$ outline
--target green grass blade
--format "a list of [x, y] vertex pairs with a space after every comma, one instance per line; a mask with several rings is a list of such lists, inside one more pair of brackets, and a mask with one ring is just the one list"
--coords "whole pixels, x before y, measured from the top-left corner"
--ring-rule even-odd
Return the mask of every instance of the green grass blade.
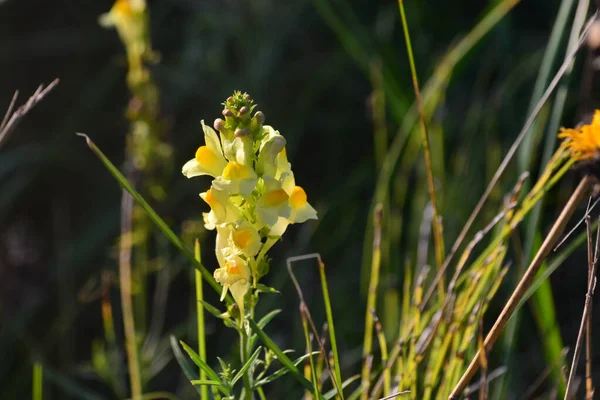
[[[478, 23], [454, 46], [448, 50], [431, 77], [423, 87], [423, 104], [428, 120], [443, 97], [447, 86], [458, 64], [496, 25], [518, 2], [514, 0], [505, 0], [500, 2], [482, 17]], [[403, 154], [418, 117], [418, 111], [414, 105], [404, 117], [401, 128], [394, 138], [385, 157], [377, 180], [374, 197], [369, 214], [369, 221], [372, 220], [376, 204], [385, 200], [397, 164]], [[371, 260], [373, 229], [372, 224], [367, 224], [363, 246], [363, 259], [361, 275], [361, 292], [365, 292], [368, 286], [369, 271]], [[458, 246], [454, 244], [453, 249]]]
[[333, 389], [340, 388], [340, 394], [341, 399], [344, 399], [343, 392], [342, 380], [336, 336], [330, 297], [325, 271], [325, 265], [321, 261], [319, 256], [319, 269], [321, 282], [324, 301], [327, 320], [330, 340], [333, 354], [333, 366], [336, 382]]
[[[196, 379], [196, 373], [194, 369], [182, 352], [176, 339], [174, 335], [171, 335], [170, 340], [171, 347], [174, 354], [175, 358], [182, 370], [184, 374], [190, 382]], [[199, 394], [201, 389], [195, 386], [194, 386]]]
[[[549, 38], [548, 44], [545, 51], [528, 109], [526, 116], [530, 115], [533, 111], [537, 103], [541, 98], [548, 84], [553, 65], [554, 65], [560, 49], [560, 45], [563, 35], [566, 31], [569, 16], [572, 10], [574, 4], [574, 0], [563, 0], [561, 4]], [[528, 170], [530, 166], [531, 156], [533, 153], [533, 147], [535, 143], [534, 135], [528, 134], [523, 140], [519, 153], [519, 169], [522, 171]], [[535, 130], [535, 122], [532, 126], [531, 132]]]
[[33, 387], [32, 400], [43, 400], [43, 367], [40, 361], [36, 361], [33, 366]]
[[[550, 283], [544, 280], [540, 289], [534, 296], [533, 306], [536, 310], [536, 321], [540, 331], [547, 362], [551, 363], [561, 357], [564, 346], [557, 321]], [[552, 67], [555, 63], [574, 3], [574, 0], [563, 0], [559, 9], [544, 55], [529, 106], [529, 111], [534, 109], [536, 102], [540, 99], [549, 80]], [[541, 166], [547, 165], [556, 144], [558, 128], [563, 112], [572, 68], [572, 63], [570, 68], [566, 71], [555, 97], [550, 115], [550, 122], [546, 132], [544, 148], [540, 162]], [[543, 199], [531, 212], [527, 219], [522, 261], [523, 265], [527, 264], [538, 246], [534, 246], [535, 237], [540, 235], [539, 227], [543, 204]], [[585, 22], [585, 18], [589, 5], [589, 1], [581, 1], [578, 6], [566, 49], [565, 58], [577, 45], [578, 39]], [[525, 138], [521, 146], [519, 157], [519, 163], [521, 172], [529, 169], [536, 137], [531, 132]], [[509, 358], [513, 336], [508, 333], [517, 331], [513, 326], [509, 326], [504, 344]], [[559, 397], [563, 397], [566, 386], [561, 374], [554, 372], [554, 378], [558, 380]], [[510, 368], [507, 376], [501, 378], [500, 383], [510, 379]], [[518, 316], [512, 321], [512, 325], [518, 324]], [[534, 122], [531, 131], [536, 131]], [[543, 264], [541, 271], [545, 269]]]
[[[196, 259], [190, 250], [186, 247], [172, 230], [168, 226], [164, 221], [132, 186], [122, 174], [112, 163], [87, 135], [80, 133], [76, 134], [85, 138], [88, 146], [96, 155], [122, 187], [135, 199], [148, 215], [151, 220], [181, 253], [199, 270], [203, 277], [220, 296], [222, 288], [215, 280], [210, 272], [199, 262]], [[225, 299], [228, 304], [233, 304], [233, 300], [229, 294]]]
[[[443, 230], [440, 219], [438, 217], [438, 209], [437, 200], [435, 192], [434, 179], [428, 135], [425, 120], [425, 112], [423, 106], [416, 68], [408, 26], [403, 3], [403, 0], [398, 0], [399, 8], [407, 51], [419, 117], [421, 135], [421, 139], [425, 156], [425, 160], [429, 195], [433, 211], [433, 219], [432, 223], [437, 267], [439, 269], [442, 267], [444, 256]], [[439, 291], [441, 296], [443, 296], [444, 290], [444, 279], [439, 280]]]
[[[360, 379], [360, 375], [358, 374], [349, 378], [345, 381], [342, 384], [342, 389], [344, 389], [352, 383], [357, 380]], [[323, 394], [323, 398], [326, 400], [332, 399], [338, 392], [336, 388], [334, 388]]]

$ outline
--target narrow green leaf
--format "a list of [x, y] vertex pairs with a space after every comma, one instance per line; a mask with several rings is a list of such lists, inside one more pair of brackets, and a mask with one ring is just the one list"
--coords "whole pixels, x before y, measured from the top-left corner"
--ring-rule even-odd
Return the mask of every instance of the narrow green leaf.
[[[342, 383], [342, 389], [344, 389], [353, 382], [359, 379], [361, 375], [357, 374], [349, 378]], [[323, 396], [325, 400], [328, 400], [334, 397], [337, 393], [337, 391], [335, 387], [324, 394]]]
[[[333, 388], [337, 390], [342, 381], [339, 358], [335, 329], [331, 304], [327, 281], [325, 271], [325, 266], [321, 261], [319, 256], [319, 269], [323, 295], [326, 313], [331, 346], [333, 354], [333, 366], [336, 382]], [[339, 389], [339, 394], [342, 400], [344, 399], [343, 392], [343, 387]]]
[[237, 381], [243, 377], [243, 376], [253, 364], [256, 360], [260, 354], [262, 347], [259, 346], [257, 349], [248, 360], [242, 367], [239, 372], [235, 375], [231, 382], [232, 387]]
[[198, 354], [190, 347], [182, 341], [179, 342], [183, 348], [188, 354], [194, 363], [203, 370], [207, 373], [211, 380], [220, 381], [218, 374], [200, 358]]
[[311, 382], [306, 379], [300, 372], [296, 366], [271, 339], [270, 337], [266, 335], [262, 329], [250, 318], [248, 321], [252, 329], [263, 343], [272, 351], [273, 351], [278, 358], [281, 363], [287, 368], [297, 381], [304, 387], [311, 392], [314, 392], [314, 388]]
[[[123, 188], [137, 201], [147, 214], [152, 221], [180, 252], [201, 272], [202, 276], [211, 286], [220, 296], [222, 290], [221, 284], [217, 283], [211, 273], [195, 258], [193, 253], [189, 250], [163, 220], [145, 200], [133, 187], [116, 167], [112, 163], [87, 135], [80, 133], [76, 134], [85, 138], [88, 146], [94, 153]], [[233, 300], [229, 294], [225, 299], [228, 304], [233, 304]]]
[[190, 382], [194, 385], [217, 386], [223, 384], [219, 381], [207, 380], [193, 380]]
[[[254, 384], [254, 388], [257, 388], [268, 383], [272, 382], [277, 379], [284, 375], [290, 371], [287, 367], [279, 369], [272, 374], [264, 378], [259, 380]], [[293, 364], [296, 366], [308, 358], [312, 354], [306, 354], [293, 361]], [[312, 355], [317, 355], [321, 352], [317, 351], [313, 351]]]
[[[174, 335], [171, 335], [170, 338], [171, 347], [174, 354], [176, 360], [180, 366], [183, 372], [190, 382], [194, 380], [196, 377], [197, 372], [190, 364], [182, 352]], [[200, 395], [200, 388], [196, 388], [196, 389]]]
[[275, 309], [268, 313], [263, 317], [259, 320], [257, 325], [262, 329], [278, 314], [282, 311], [279, 309]]
[[275, 293], [280, 294], [280, 292], [274, 288], [266, 286], [266, 285], [258, 283], [256, 286], [256, 290], [259, 292], [266, 293]]

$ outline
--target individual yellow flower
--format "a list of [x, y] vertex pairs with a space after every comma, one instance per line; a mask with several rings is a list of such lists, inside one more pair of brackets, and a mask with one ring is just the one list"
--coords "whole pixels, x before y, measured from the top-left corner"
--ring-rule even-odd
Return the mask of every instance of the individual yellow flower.
[[318, 219], [316, 210], [308, 203], [306, 193], [302, 187], [295, 185], [295, 180], [292, 172], [291, 171], [284, 174], [282, 187], [289, 197], [289, 201], [290, 213], [289, 217], [279, 217], [276, 224], [273, 225], [269, 233], [269, 236], [282, 236], [289, 224], [302, 223], [310, 219]]
[[282, 136], [270, 126], [264, 126], [266, 133], [261, 144], [256, 168], [257, 172], [260, 176], [267, 175], [278, 179], [283, 171], [279, 171], [277, 160], [282, 151], [285, 151], [286, 139]]
[[206, 125], [201, 121], [204, 133], [206, 145], [199, 147], [195, 154], [195, 158], [188, 161], [182, 168], [182, 173], [189, 178], [204, 175], [209, 175], [213, 177], [216, 177], [222, 174], [227, 165], [227, 162], [223, 155], [220, 142], [218, 137], [214, 130]]
[[232, 161], [251, 167], [254, 159], [254, 143], [251, 136], [247, 135], [240, 137], [236, 137], [233, 141], [229, 142], [228, 141], [224, 142], [224, 150], [226, 158], [230, 161]]
[[234, 195], [239, 194], [245, 197], [249, 195], [254, 189], [258, 181], [258, 178], [254, 170], [249, 166], [233, 161], [226, 164], [221, 176], [218, 176], [213, 182], [213, 186], [230, 194]]
[[252, 224], [245, 220], [243, 220], [230, 227], [228, 242], [229, 247], [233, 249], [237, 254], [242, 254], [248, 258], [251, 258], [257, 255], [262, 245], [261, 238], [259, 233]]
[[206, 229], [212, 230], [218, 225], [231, 222], [235, 222], [241, 218], [241, 213], [237, 207], [232, 203], [227, 192], [218, 189], [213, 186], [208, 190], [200, 194], [200, 197], [210, 206], [211, 210], [209, 213], [203, 213], [204, 220]]
[[226, 257], [218, 269], [214, 271], [215, 280], [223, 286], [221, 301], [225, 298], [228, 290], [230, 291], [239, 308], [240, 308], [241, 315], [244, 315], [244, 297], [248, 290], [250, 285], [251, 272], [246, 262], [240, 257], [236, 255], [231, 255], [233, 256]]
[[259, 223], [271, 227], [276, 223], [279, 217], [289, 218], [291, 210], [289, 204], [289, 196], [282, 187], [282, 183], [280, 181], [268, 176], [263, 176], [265, 193], [258, 199], [256, 206], [256, 212]]
[[572, 157], [577, 161], [597, 160], [600, 159], [600, 110], [596, 110], [592, 122], [589, 124], [584, 125], [577, 129], [569, 129], [561, 128], [561, 131], [557, 137], [566, 139], [563, 143], [571, 152]]

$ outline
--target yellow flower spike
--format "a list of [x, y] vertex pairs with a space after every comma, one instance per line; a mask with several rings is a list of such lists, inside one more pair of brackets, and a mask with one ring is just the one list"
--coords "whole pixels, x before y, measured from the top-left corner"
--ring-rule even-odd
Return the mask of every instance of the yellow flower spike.
[[277, 222], [279, 217], [289, 218], [291, 210], [289, 204], [289, 195], [283, 190], [281, 182], [268, 176], [264, 176], [263, 179], [264, 180], [265, 192], [259, 199], [256, 206], [256, 211], [259, 222], [267, 226], [272, 227]]
[[572, 158], [577, 161], [581, 161], [596, 160], [600, 159], [600, 110], [596, 110], [592, 122], [589, 124], [584, 125], [577, 129], [569, 129], [561, 128], [561, 131], [558, 136], [559, 138], [563, 138], [566, 140], [562, 143], [570, 150]]
[[128, 61], [130, 68], [128, 79], [132, 79], [135, 83], [147, 78], [147, 73], [143, 67], [142, 60], [154, 60], [156, 57], [152, 52], [148, 30], [148, 18], [145, 1], [139, 0], [117, 0], [109, 12], [101, 15], [98, 19], [99, 24], [106, 28], [115, 27], [120, 37], [126, 48]]
[[230, 291], [239, 308], [240, 308], [241, 315], [244, 315], [244, 297], [248, 290], [250, 285], [251, 272], [247, 264], [243, 259], [236, 255], [233, 255], [226, 258], [219, 268], [214, 271], [215, 280], [223, 286], [221, 301], [225, 298], [228, 290]]
[[209, 175], [213, 177], [216, 177], [222, 174], [227, 165], [227, 161], [224, 157], [218, 136], [213, 129], [204, 124], [202, 120], [202, 125], [204, 133], [206, 145], [198, 148], [194, 159], [188, 161], [182, 168], [182, 173], [189, 178], [204, 175]]
[[253, 169], [243, 164], [232, 161], [230, 161], [223, 170], [222, 175], [213, 181], [213, 185], [220, 190], [226, 191], [233, 195], [239, 194], [245, 197], [252, 193], [259, 179]]
[[248, 221], [244, 220], [244, 221], [237, 223], [230, 231], [228, 243], [230, 247], [238, 253], [244, 254], [246, 257], [251, 258], [257, 255], [262, 245], [261, 238], [257, 230]]
[[201, 193], [200, 196], [211, 208], [210, 213], [204, 213], [204, 220], [206, 229], [212, 230], [218, 225], [233, 222], [239, 220], [241, 217], [241, 213], [237, 207], [230, 201], [228, 193], [213, 186], [206, 192]]

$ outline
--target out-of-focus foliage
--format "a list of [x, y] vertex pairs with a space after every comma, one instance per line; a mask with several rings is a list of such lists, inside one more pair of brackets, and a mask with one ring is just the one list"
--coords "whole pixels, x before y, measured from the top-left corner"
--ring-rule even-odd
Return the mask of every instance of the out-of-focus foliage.
[[[359, 365], [365, 302], [361, 292], [363, 242], [382, 153], [396, 133], [414, 97], [396, 1], [336, 0], [330, 3], [342, 26], [324, 12], [324, 1], [158, 0], [149, 2], [152, 44], [161, 61], [149, 67], [160, 92], [161, 112], [174, 153], [174, 166], [183, 164], [203, 141], [200, 120], [220, 114], [219, 101], [238, 89], [252, 93], [269, 120], [287, 138], [287, 153], [321, 220], [290, 228], [290, 236], [275, 247], [267, 284], [283, 294], [264, 296], [258, 313], [275, 308], [286, 310], [268, 325], [272, 337], [287, 348], [305, 349], [296, 298], [284, 266], [286, 257], [318, 250], [326, 263], [338, 339], [346, 377]], [[118, 295], [116, 238], [119, 233], [120, 190], [74, 132], [86, 132], [118, 165], [123, 159], [128, 122], [125, 116], [129, 95], [125, 83], [127, 58], [116, 33], [99, 27], [97, 17], [111, 8], [111, 1], [77, 1], [5, 0], [0, 2], [0, 109], [6, 108], [15, 89], [28, 94], [40, 83], [62, 78], [58, 88], [25, 119], [0, 154], [0, 398], [25, 398], [31, 389], [31, 360], [43, 360], [47, 398], [106, 399], [128, 393], [124, 352], [110, 352], [108, 358], [92, 358], [99, 339], [108, 336], [102, 323], [101, 298], [112, 300], [116, 349], [122, 348], [123, 335]], [[523, 122], [531, 93], [559, 1], [528, 0], [517, 6], [458, 64], [429, 126], [434, 168], [445, 237], [452, 243]], [[148, 391], [167, 390], [186, 398], [192, 389], [171, 356], [167, 331], [193, 341], [195, 329], [193, 280], [185, 261], [157, 234], [151, 253], [162, 257], [155, 262], [170, 273], [151, 276], [146, 306], [158, 325], [157, 351], [145, 367], [151, 375], [143, 377]], [[387, 250], [382, 255], [381, 287], [402, 292], [404, 262], [431, 263], [430, 249], [418, 250], [421, 223], [428, 199], [421, 153], [417, 149], [401, 158], [417, 159], [392, 177], [384, 236]], [[419, 76], [426, 83], [442, 56], [498, 1], [435, 1], [405, 1]], [[168, 180], [168, 196], [155, 208], [191, 247], [206, 207], [197, 195], [210, 181], [189, 181], [175, 169]], [[553, 281], [558, 304], [557, 313], [567, 343], [574, 343], [580, 312], [572, 313], [570, 295], [581, 301], [586, 275], [577, 268], [562, 268]], [[532, 319], [522, 319], [515, 356], [523, 371], [512, 381], [515, 393], [522, 393], [546, 366]], [[208, 359], [229, 352], [235, 334], [207, 315]], [[316, 271], [306, 268], [297, 271], [316, 321], [325, 321]], [[510, 168], [473, 231], [482, 228], [497, 212], [503, 196], [516, 182], [516, 167]], [[576, 65], [565, 114], [568, 121], [577, 119], [580, 64]], [[381, 313], [384, 330], [395, 332], [400, 303], [388, 297]], [[552, 217], [571, 186], [567, 179], [545, 199], [547, 216]], [[386, 106], [377, 146], [373, 118], [378, 78]], [[287, 395], [286, 377], [266, 387], [269, 399]], [[210, 250], [213, 237], [206, 241], [203, 262], [210, 270], [218, 265]], [[216, 294], [205, 293], [210, 304], [219, 304]], [[91, 369], [102, 370], [113, 372], [101, 377]], [[495, 315], [499, 307], [492, 303], [489, 312]]]

